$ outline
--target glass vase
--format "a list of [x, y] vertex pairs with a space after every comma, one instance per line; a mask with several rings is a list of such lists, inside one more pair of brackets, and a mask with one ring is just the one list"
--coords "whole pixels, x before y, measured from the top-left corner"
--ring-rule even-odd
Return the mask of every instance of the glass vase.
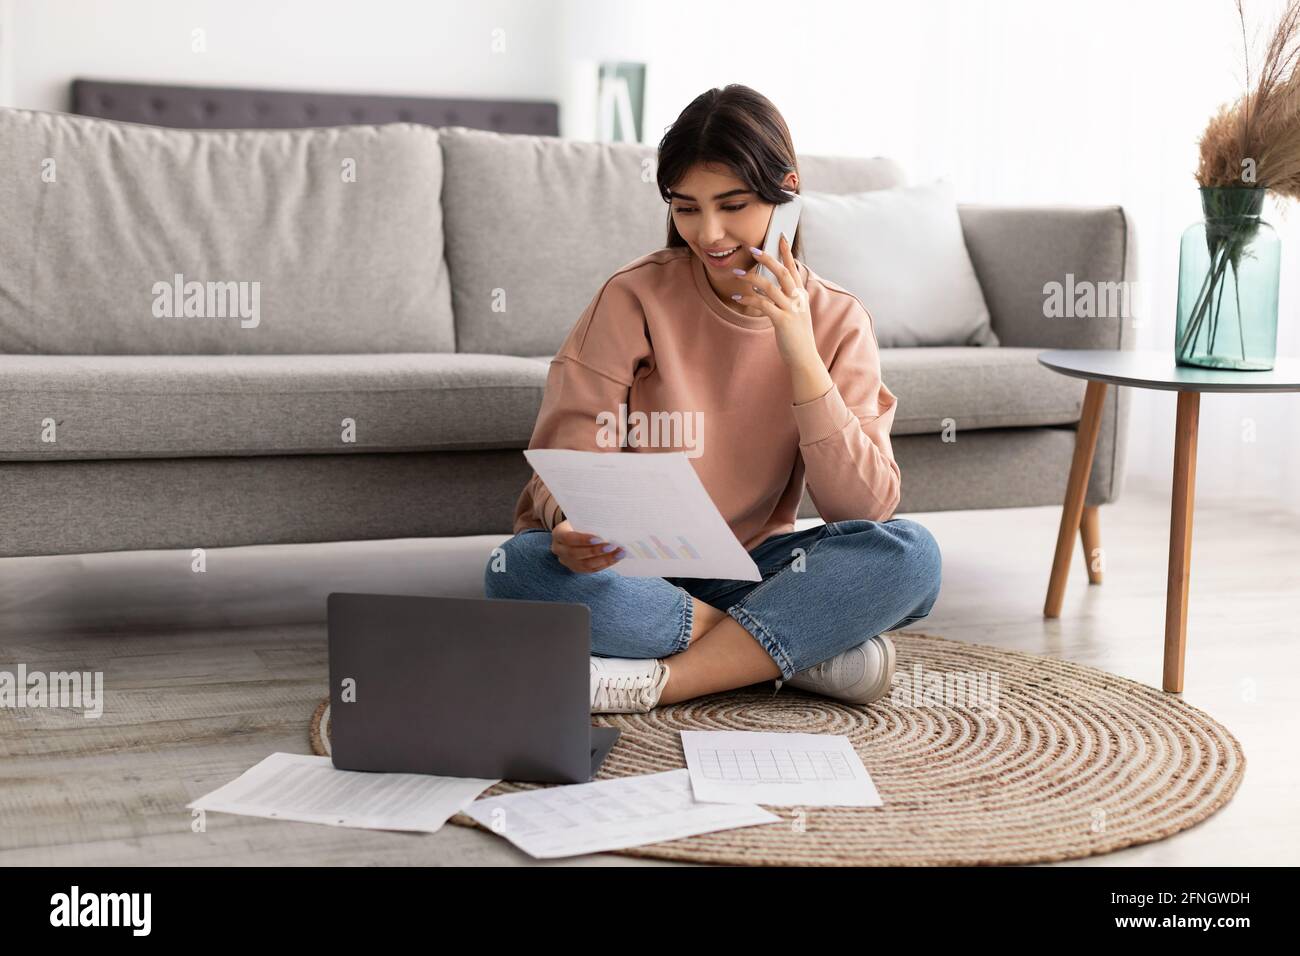
[[1191, 225], [1183, 234], [1180, 251], [1175, 356], [1177, 365], [1224, 369], [1265, 370], [1273, 368], [1276, 351], [1280, 242], [1273, 228], [1260, 218], [1266, 189], [1262, 187], [1202, 187], [1200, 191], [1205, 220]]

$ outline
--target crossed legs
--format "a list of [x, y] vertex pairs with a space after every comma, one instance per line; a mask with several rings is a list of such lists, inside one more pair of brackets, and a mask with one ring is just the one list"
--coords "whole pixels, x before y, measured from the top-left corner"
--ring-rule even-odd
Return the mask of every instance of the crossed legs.
[[625, 577], [612, 568], [589, 574], [576, 574], [561, 565], [550, 550], [550, 535], [542, 531], [522, 531], [499, 548], [500, 567], [490, 561], [484, 577], [487, 597], [585, 603], [591, 610], [593, 655], [664, 660], [669, 666], [669, 681], [659, 699], [663, 705], [781, 677], [786, 679], [882, 632], [899, 628], [927, 615], [939, 595], [941, 559], [937, 544], [926, 528], [906, 518], [880, 522], [863, 519], [842, 521], [771, 537], [750, 552], [763, 578], [762, 582]]

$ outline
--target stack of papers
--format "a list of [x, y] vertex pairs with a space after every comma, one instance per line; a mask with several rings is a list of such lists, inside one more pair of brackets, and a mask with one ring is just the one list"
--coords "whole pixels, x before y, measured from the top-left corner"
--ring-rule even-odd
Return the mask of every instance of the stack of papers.
[[883, 804], [866, 770], [847, 737], [815, 734], [720, 731], [681, 731], [687, 769], [571, 785], [551, 786], [484, 799], [474, 799], [498, 780], [397, 773], [352, 772], [334, 769], [330, 758], [276, 753], [223, 787], [189, 804], [190, 808], [359, 828], [435, 832], [458, 810], [536, 858], [553, 858], [628, 848], [722, 830], [779, 822], [782, 818], [758, 805], [879, 807]]

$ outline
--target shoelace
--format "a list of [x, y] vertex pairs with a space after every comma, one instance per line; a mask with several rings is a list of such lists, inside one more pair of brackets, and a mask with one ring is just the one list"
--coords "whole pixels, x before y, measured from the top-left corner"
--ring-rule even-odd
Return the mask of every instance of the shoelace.
[[[824, 661], [801, 673], [811, 676], [816, 679], [822, 679], [825, 675], [825, 671], [831, 661]], [[773, 696], [784, 686], [785, 680], [778, 677], [775, 681], [775, 688]]]
[[[640, 693], [654, 686], [653, 678], [646, 676], [609, 676], [600, 678], [597, 686], [596, 705], [603, 708], [614, 707], [624, 709], [631, 707], [635, 696], [640, 698]], [[643, 698], [636, 701], [637, 704], [644, 704]]]

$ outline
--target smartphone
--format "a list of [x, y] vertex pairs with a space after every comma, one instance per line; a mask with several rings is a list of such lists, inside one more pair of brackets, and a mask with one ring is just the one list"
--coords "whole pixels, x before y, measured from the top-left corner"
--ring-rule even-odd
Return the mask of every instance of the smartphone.
[[[802, 209], [802, 200], [798, 194], [787, 190], [781, 190], [790, 197], [789, 201], [774, 206], [762, 250], [778, 262], [783, 262], [780, 249], [780, 236], [785, 235], [788, 243], [792, 246]], [[760, 263], [755, 275], [766, 277], [779, 285], [779, 281], [768, 268]]]

